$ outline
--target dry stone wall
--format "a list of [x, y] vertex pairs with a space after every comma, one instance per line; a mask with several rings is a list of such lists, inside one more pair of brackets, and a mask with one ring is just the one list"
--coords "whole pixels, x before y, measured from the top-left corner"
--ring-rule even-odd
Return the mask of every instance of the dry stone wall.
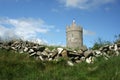
[[110, 57], [114, 56], [118, 56], [120, 53], [120, 43], [115, 44], [111, 45], [107, 45], [103, 47], [102, 47], [98, 50], [75, 50], [77, 51], [73, 50], [60, 47], [56, 48], [55, 48], [52, 50], [51, 50], [46, 46], [30, 42], [26, 41], [18, 40], [14, 41], [4, 42], [0, 42], [0, 48], [2, 49], [9, 50], [13, 50], [15, 52], [21, 53], [25, 53], [29, 54], [30, 57], [34, 57], [36, 60], [47, 61], [57, 61], [61, 58], [63, 58], [67, 60], [68, 65], [72, 66], [76, 63], [80, 63], [85, 61], [86, 62], [90, 64], [90, 63], [94, 63], [95, 61], [95, 59], [96, 61], [98, 57], [103, 57], [103, 59], [108, 60], [109, 60]]

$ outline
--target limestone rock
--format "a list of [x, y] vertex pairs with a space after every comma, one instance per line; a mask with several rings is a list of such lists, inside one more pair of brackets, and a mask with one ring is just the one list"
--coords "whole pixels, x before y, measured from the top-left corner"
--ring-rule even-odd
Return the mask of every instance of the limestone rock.
[[79, 63], [83, 62], [81, 61], [83, 60], [77, 60], [74, 62]]
[[94, 58], [91, 56], [87, 58], [86, 57], [86, 62], [89, 63], [89, 64], [94, 62]]
[[100, 48], [100, 51], [105, 52], [107, 52], [109, 49], [109, 45], [107, 45], [105, 46]]
[[54, 59], [57, 55], [58, 53], [57, 52], [53, 52], [51, 55], [51, 59], [52, 57]]
[[51, 52], [49, 48], [45, 48], [45, 50], [48, 54], [49, 53]]
[[97, 50], [95, 50], [94, 52], [93, 50], [93, 55], [97, 57], [103, 56], [102, 55], [101, 51]]
[[84, 53], [83, 50], [78, 50], [78, 52], [77, 50], [78, 54], [83, 54]]
[[68, 51], [64, 49], [61, 53], [62, 57], [68, 57], [67, 52]]
[[28, 51], [28, 48], [26, 46], [23, 51], [26, 52]]
[[42, 52], [38, 51], [35, 53], [40, 56]]
[[74, 66], [74, 65], [71, 61], [67, 61], [67, 64], [70, 66]]
[[65, 49], [61, 48], [57, 48], [58, 54], [62, 54], [60, 53]]
[[35, 50], [31, 49], [27, 52], [30, 54], [34, 52], [34, 51]]
[[34, 52], [29, 55], [32, 56], [36, 55], [36, 52]]
[[93, 54], [91, 50], [87, 50], [89, 51], [85, 51], [84, 54], [84, 55], [86, 58], [90, 56], [93, 56]]

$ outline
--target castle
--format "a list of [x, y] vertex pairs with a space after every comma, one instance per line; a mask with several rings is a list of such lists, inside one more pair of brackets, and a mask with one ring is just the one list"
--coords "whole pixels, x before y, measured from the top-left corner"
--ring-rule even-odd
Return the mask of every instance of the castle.
[[79, 49], [83, 47], [83, 28], [81, 26], [77, 26], [75, 22], [75, 21], [74, 19], [71, 25], [66, 27], [66, 46], [69, 48], [74, 48], [72, 49], [78, 48], [79, 48]]

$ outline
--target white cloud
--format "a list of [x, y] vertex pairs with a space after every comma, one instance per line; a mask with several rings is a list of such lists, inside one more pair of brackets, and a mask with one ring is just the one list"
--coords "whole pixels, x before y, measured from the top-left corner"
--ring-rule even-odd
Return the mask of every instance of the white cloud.
[[50, 46], [57, 46], [66, 47], [66, 45], [62, 42], [58, 42], [56, 43], [52, 43], [48, 45]]
[[118, 0], [56, 0], [65, 5], [65, 7], [70, 7], [84, 9], [94, 8], [107, 4], [112, 3]]
[[[50, 31], [51, 28], [54, 28], [54, 26], [50, 25], [48, 25], [41, 19], [25, 18], [14, 19], [6, 18], [0, 18], [0, 37], [4, 38], [8, 37], [13, 38], [13, 37], [17, 37], [27, 40], [29, 40], [33, 38], [39, 38], [37, 37], [41, 35], [37, 35], [42, 33], [43, 34], [44, 34]], [[41, 40], [38, 41], [41, 42]]]
[[60, 32], [60, 29], [56, 29], [56, 32]]
[[83, 29], [83, 34], [86, 35], [95, 35], [95, 32]]
[[21, 1], [25, 1], [28, 2], [32, 0], [30, 0], [14, 0], [17, 2]]
[[105, 7], [104, 10], [106, 11], [110, 11], [112, 9], [109, 7]]
[[59, 12], [59, 10], [54, 8], [50, 11], [57, 13]]

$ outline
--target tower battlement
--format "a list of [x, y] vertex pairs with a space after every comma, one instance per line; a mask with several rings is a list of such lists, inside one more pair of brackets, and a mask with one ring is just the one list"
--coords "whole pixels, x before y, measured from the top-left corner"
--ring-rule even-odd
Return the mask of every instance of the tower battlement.
[[66, 31], [66, 32], [73, 31], [82, 31], [83, 30], [82, 27], [78, 26], [73, 27], [71, 26], [67, 26]]

